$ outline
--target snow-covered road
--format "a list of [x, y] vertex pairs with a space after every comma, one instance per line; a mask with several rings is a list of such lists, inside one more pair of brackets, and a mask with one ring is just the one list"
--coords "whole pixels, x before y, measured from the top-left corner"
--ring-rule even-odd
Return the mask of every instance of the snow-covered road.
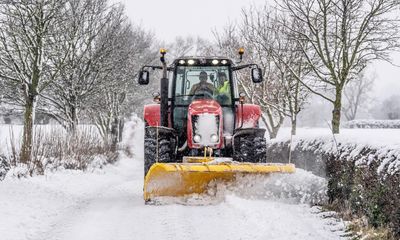
[[[291, 204], [276, 200], [260, 199], [246, 199], [231, 193], [224, 195], [222, 199], [186, 199], [184, 204], [178, 204], [174, 201], [166, 201], [161, 205], [144, 205], [142, 194], [143, 177], [140, 145], [135, 145], [138, 154], [130, 158], [122, 158], [117, 164], [92, 172], [62, 171], [42, 176], [19, 180], [14, 178], [8, 178], [0, 184], [0, 239], [9, 240], [73, 239], [75, 240], [104, 239], [108, 240], [127, 239], [267, 239], [339, 239], [343, 232], [343, 224], [334, 218], [326, 217], [315, 208], [311, 208], [304, 204]], [[140, 139], [140, 131], [134, 133], [136, 139]]]

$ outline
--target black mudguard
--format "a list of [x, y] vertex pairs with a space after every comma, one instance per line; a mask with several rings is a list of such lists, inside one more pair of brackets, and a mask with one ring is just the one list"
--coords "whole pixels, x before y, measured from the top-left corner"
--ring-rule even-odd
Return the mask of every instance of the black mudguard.
[[167, 137], [171, 137], [173, 138], [177, 137], [177, 133], [176, 133], [175, 129], [166, 127], [158, 126], [146, 126], [145, 129], [146, 133], [148, 136], [156, 138], [157, 134]]
[[235, 129], [234, 132], [233, 138], [238, 137], [252, 136], [255, 137], [264, 137], [266, 129], [258, 128], [237, 128], [239, 129]]

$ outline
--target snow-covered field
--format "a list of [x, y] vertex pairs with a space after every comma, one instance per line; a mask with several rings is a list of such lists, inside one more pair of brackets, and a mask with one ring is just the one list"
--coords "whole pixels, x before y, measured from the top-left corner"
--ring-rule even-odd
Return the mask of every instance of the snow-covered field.
[[[331, 213], [323, 213], [317, 208], [306, 205], [308, 194], [316, 189], [323, 191], [326, 181], [300, 169], [295, 175], [260, 179], [255, 183], [245, 183], [239, 187], [226, 189], [215, 196], [194, 196], [189, 198], [167, 199], [160, 199], [160, 205], [144, 205], [142, 197], [143, 176], [142, 125], [138, 125], [135, 131], [125, 133], [125, 143], [130, 144], [135, 153], [133, 157], [123, 157], [115, 164], [91, 172], [71, 171], [65, 170], [24, 179], [8, 177], [0, 183], [0, 239], [12, 240], [17, 239], [47, 239], [164, 239], [342, 239], [344, 224], [335, 218], [331, 217]], [[295, 190], [301, 197], [293, 200], [286, 195], [282, 197], [271, 197], [271, 191], [278, 191], [289, 192]]]

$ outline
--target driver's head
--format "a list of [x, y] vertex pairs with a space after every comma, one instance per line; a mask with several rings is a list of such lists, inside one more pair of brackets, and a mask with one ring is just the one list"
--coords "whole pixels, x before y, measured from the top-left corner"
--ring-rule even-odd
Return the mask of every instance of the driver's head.
[[220, 85], [223, 85], [224, 83], [227, 79], [225, 72], [219, 72], [218, 74], [218, 78]]
[[201, 83], [205, 83], [207, 80], [207, 73], [205, 71], [201, 71], [203, 72], [200, 72], [199, 77], [199, 79]]

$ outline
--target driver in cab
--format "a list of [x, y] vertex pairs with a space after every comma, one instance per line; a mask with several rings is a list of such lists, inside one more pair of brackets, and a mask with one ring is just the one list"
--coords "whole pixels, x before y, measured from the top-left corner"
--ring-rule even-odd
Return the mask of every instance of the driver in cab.
[[195, 95], [196, 93], [203, 92], [207, 92], [211, 94], [213, 94], [216, 90], [216, 89], [213, 84], [207, 82], [208, 77], [206, 72], [205, 71], [201, 71], [199, 75], [199, 78], [200, 82], [196, 84], [193, 85], [189, 94], [191, 95]]

